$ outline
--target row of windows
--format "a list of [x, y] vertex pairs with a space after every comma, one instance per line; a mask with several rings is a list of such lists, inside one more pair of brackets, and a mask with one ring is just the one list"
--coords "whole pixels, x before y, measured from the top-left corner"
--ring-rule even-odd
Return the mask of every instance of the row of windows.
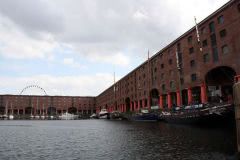
[[[221, 38], [222, 38], [226, 37], [227, 33], [226, 29], [224, 29], [220, 31], [219, 34]], [[208, 44], [207, 39], [206, 39], [202, 41], [202, 47], [206, 47]], [[190, 48], [189, 49], [189, 54], [195, 53], [194, 52], [194, 48], [192, 47]], [[216, 41], [214, 37], [210, 38], [212, 39], [212, 44], [215, 45], [216, 43]]]
[[[213, 59], [218, 59], [216, 56], [217, 52], [217, 48], [215, 47], [214, 46], [216, 46], [216, 35], [214, 34], [215, 30], [215, 27], [214, 22], [210, 22], [212, 23], [209, 23], [209, 29], [210, 33], [214, 33], [210, 36], [211, 41], [211, 45], [213, 46]], [[220, 38], [223, 38], [227, 36], [227, 32], [226, 29], [224, 29], [219, 32]], [[227, 54], [229, 51], [229, 49], [227, 45], [223, 45], [221, 49], [223, 54]], [[210, 55], [207, 53], [203, 55], [203, 59], [204, 63], [209, 62], [210, 58]], [[223, 15], [222, 15], [217, 18], [217, 20], [218, 24], [222, 24], [224, 23], [224, 19]], [[207, 39], [206, 39], [202, 41], [202, 46], [204, 47], [208, 46], [208, 42]], [[190, 66], [193, 67], [197, 66], [196, 65], [195, 60], [191, 60], [190, 62]], [[201, 34], [206, 33], [206, 29], [207, 28], [203, 27], [201, 29]], [[194, 48], [192, 47], [188, 49], [190, 54], [194, 53]], [[181, 48], [181, 44], [179, 43], [178, 42], [177, 47], [178, 52], [180, 52]], [[188, 38], [188, 42], [191, 43], [192, 43], [192, 36], [189, 36]], [[191, 78], [193, 82], [196, 78], [196, 75], [193, 74], [191, 77]], [[169, 66], [170, 65], [173, 63], [172, 59], [169, 59], [168, 62]], [[174, 73], [174, 72], [170, 70], [169, 73], [171, 75], [175, 74]], [[164, 64], [162, 64], [160, 66], [162, 70], [164, 68]], [[165, 78], [164, 77], [164, 73], [161, 74], [161, 79]], [[154, 68], [154, 72], [157, 72], [157, 68]], [[168, 49], [168, 53], [172, 52], [171, 51], [171, 49]], [[144, 70], [144, 66], [143, 65], [142, 70]], [[139, 80], [141, 80], [141, 77], [139, 77]], [[156, 80], [156, 75], [154, 79]], [[157, 60], [153, 61], [156, 62], [156, 61]], [[144, 77], [145, 79], [145, 74]], [[132, 85], [132, 82], [131, 83]]]
[[[215, 32], [215, 29], [214, 22], [211, 22], [209, 25], [209, 27], [210, 33]], [[221, 16], [219, 16], [217, 20], [218, 20], [218, 24], [223, 24], [224, 22], [224, 18], [222, 14]], [[202, 34], [206, 33], [206, 29], [207, 28], [203, 27], [202, 26], [200, 34], [201, 33]], [[187, 38], [189, 44], [193, 43], [192, 42], [192, 38], [193, 40], [192, 36], [189, 36], [188, 39]]]
[[[207, 53], [203, 55], [203, 62], [206, 63], [210, 61], [210, 57], [209, 53]], [[229, 51], [228, 47], [229, 46], [226, 45], [222, 46], [222, 52], [223, 54], [227, 54]], [[190, 66], [193, 67], [197, 66], [196, 65], [196, 64], [195, 60], [191, 60], [190, 62]], [[175, 75], [174, 74], [175, 72], [173, 70], [169, 70], [169, 74], [171, 77]], [[194, 81], [196, 80], [196, 74], [192, 74], [194, 75], [191, 75], [191, 80]], [[165, 77], [165, 73], [161, 73], [160, 78], [163, 80]], [[153, 80], [157, 80], [157, 79], [156, 75], [153, 79]], [[138, 88], [141, 88], [140, 84], [138, 84]], [[144, 80], [143, 86], [145, 86], [145, 82]], [[133, 87], [131, 87], [131, 91], [133, 91]], [[183, 83], [183, 79], [181, 80], [182, 82], [180, 83]], [[129, 91], [128, 89], [126, 93]]]
[[[175, 82], [174, 81], [170, 81], [169, 85], [170, 87], [170, 89], [176, 89]], [[197, 74], [195, 73], [193, 74], [191, 74], [191, 81], [193, 82], [197, 80]], [[161, 84], [163, 85], [161, 86], [163, 91], [166, 91], [166, 85], [165, 84]], [[182, 85], [184, 83], [184, 79], [182, 78], [180, 80]]]

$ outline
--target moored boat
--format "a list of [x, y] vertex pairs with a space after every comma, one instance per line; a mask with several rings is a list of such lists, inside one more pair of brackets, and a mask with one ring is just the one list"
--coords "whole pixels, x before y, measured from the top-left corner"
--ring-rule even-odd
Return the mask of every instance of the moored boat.
[[101, 119], [105, 119], [109, 118], [109, 114], [107, 110], [108, 109], [101, 109], [101, 110], [98, 115], [99, 118]]
[[125, 119], [122, 113], [118, 111], [114, 111], [110, 113], [110, 119], [115, 120], [121, 120]]
[[14, 115], [12, 114], [11, 113], [8, 117], [9, 120], [13, 120], [14, 119]]
[[159, 118], [158, 114], [151, 112], [150, 113], [148, 109], [141, 109], [139, 113], [135, 113], [132, 115], [130, 120], [135, 121], [158, 121], [159, 119]]
[[67, 112], [66, 112], [59, 116], [59, 119], [64, 120], [73, 120], [78, 118], [78, 115], [71, 114]]
[[183, 108], [178, 108], [174, 110], [168, 111], [162, 111], [161, 115], [159, 116], [165, 121], [171, 123], [190, 124], [206, 124], [223, 122], [230, 121], [228, 120], [234, 119], [234, 114], [233, 105], [229, 103], [221, 103], [217, 104], [206, 104], [204, 105], [202, 104], [190, 106], [187, 106]]
[[90, 117], [90, 119], [97, 119], [98, 117], [96, 113], [93, 113]]

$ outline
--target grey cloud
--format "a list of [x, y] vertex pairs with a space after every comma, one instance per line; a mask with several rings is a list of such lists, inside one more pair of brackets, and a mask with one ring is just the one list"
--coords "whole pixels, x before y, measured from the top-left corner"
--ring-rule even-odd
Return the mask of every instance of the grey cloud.
[[[193, 23], [189, 23], [189, 20], [183, 20], [181, 16], [182, 8], [178, 7], [184, 2], [169, 0], [170, 1], [148, 0], [92, 0], [58, 0], [54, 1], [34, 0], [7, 0], [9, 1], [0, 0], [0, 12], [11, 19], [17, 24], [21, 26], [24, 30], [29, 32], [42, 31], [50, 32], [54, 37], [57, 42], [72, 45], [76, 53], [90, 55], [92, 52], [96, 52], [108, 54], [114, 54], [117, 52], [127, 52], [128, 54], [139, 55], [140, 53], [145, 56], [147, 48], [148, 49], [155, 53], [176, 38], [182, 33], [191, 27], [192, 27]], [[178, 27], [183, 25], [189, 28]], [[211, 0], [204, 0], [204, 3]], [[190, 0], [183, 3], [191, 2]], [[139, 16], [137, 19], [134, 15]]]
[[39, 0], [10, 0], [4, 1], [6, 0], [0, 0], [0, 12], [2, 15], [7, 17], [20, 27], [27, 33], [42, 32], [57, 33], [63, 30], [64, 26], [63, 19], [61, 15], [58, 10], [49, 3], [47, 1]]

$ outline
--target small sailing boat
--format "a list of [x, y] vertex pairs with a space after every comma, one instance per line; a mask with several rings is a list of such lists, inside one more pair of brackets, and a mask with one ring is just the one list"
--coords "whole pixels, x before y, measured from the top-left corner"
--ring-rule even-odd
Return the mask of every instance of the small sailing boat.
[[11, 113], [8, 117], [9, 120], [13, 120], [14, 118], [13, 112], [12, 103], [11, 104]]
[[2, 117], [3, 119], [7, 119], [8, 117], [8, 100], [5, 105], [5, 113]]
[[74, 120], [78, 118], [78, 115], [71, 114], [67, 112], [66, 112], [59, 116], [59, 119], [64, 120]]

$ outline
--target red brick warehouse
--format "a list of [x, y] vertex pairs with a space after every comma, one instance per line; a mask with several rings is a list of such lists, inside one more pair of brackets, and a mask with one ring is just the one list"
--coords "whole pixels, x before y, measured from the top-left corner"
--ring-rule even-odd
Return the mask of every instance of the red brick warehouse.
[[[98, 111], [102, 108], [107, 108], [108, 110], [133, 111], [139, 110], [140, 108], [153, 106], [163, 108], [170, 108], [174, 106], [178, 106], [199, 103], [214, 102], [216, 96], [223, 96], [225, 101], [230, 100], [232, 95], [232, 86], [234, 82], [234, 76], [240, 75], [240, 0], [231, 0], [206, 18], [197, 25], [198, 30], [198, 34], [195, 26], [161, 50], [148, 60], [143, 63], [113, 85], [96, 97], [96, 106]], [[176, 54], [178, 57], [180, 71], [178, 68]], [[199, 40], [197, 36], [199, 34]]]
[[2, 113], [2, 115], [6, 113], [17, 115], [58, 115], [67, 112], [74, 114], [78, 114], [89, 115], [95, 112], [96, 112], [95, 107], [95, 99], [94, 97], [90, 97], [68, 96], [47, 96], [25, 95], [0, 95], [0, 116]]

